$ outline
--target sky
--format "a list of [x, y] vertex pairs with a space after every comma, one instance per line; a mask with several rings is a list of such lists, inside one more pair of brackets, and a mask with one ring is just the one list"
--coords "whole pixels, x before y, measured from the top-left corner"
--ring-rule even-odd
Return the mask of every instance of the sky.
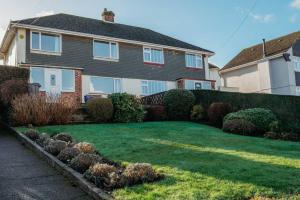
[[148, 28], [173, 37], [215, 52], [216, 54], [208, 60], [221, 68], [233, 58], [238, 52], [244, 48], [260, 43], [263, 38], [269, 40], [296, 31], [300, 31], [300, 0], [195, 0], [88, 0], [0, 0], [1, 9], [0, 16], [0, 39], [1, 41], [10, 20], [15, 20], [58, 13], [65, 13], [99, 19], [104, 8], [108, 8], [114, 12], [116, 16], [115, 21], [119, 23], [143, 27]]

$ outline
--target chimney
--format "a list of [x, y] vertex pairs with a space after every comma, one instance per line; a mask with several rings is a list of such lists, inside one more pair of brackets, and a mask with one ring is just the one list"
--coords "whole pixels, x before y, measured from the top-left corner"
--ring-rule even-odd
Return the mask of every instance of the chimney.
[[266, 39], [263, 39], [263, 58], [267, 57], [266, 56]]
[[107, 8], [105, 8], [102, 14], [102, 20], [105, 22], [109, 22], [114, 23], [114, 19], [115, 15], [112, 11], [108, 11]]

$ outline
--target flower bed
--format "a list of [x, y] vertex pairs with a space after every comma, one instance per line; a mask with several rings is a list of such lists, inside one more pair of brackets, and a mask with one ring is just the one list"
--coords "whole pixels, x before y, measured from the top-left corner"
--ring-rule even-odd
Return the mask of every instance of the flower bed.
[[61, 133], [51, 137], [48, 135], [43, 133], [41, 134], [35, 130], [31, 129], [24, 132], [24, 135], [29, 139], [37, 144], [47, 152], [54, 156], [70, 168], [83, 175], [84, 178], [92, 183], [96, 186], [108, 192], [112, 191], [113, 189], [126, 187], [138, 184], [157, 181], [163, 178], [163, 175], [156, 172], [150, 164], [144, 163], [129, 164], [128, 166], [124, 166], [119, 163], [113, 161], [106, 158], [97, 151], [92, 144], [85, 142], [76, 143], [70, 135], [66, 133]]

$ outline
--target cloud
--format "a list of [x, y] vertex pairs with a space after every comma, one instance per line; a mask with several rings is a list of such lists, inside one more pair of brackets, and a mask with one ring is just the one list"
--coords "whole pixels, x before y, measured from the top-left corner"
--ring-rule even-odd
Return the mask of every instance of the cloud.
[[298, 15], [296, 14], [292, 15], [289, 19], [289, 22], [292, 23], [296, 23], [298, 19]]
[[51, 15], [55, 14], [55, 12], [51, 10], [49, 11], [44, 10], [38, 13], [36, 13], [36, 17], [40, 17], [44, 16]]
[[263, 15], [252, 13], [250, 13], [249, 16], [253, 18], [255, 20], [261, 23], [268, 23], [272, 21], [274, 17], [274, 15], [272, 14], [267, 14]]
[[293, 0], [290, 5], [292, 8], [300, 9], [300, 0]]

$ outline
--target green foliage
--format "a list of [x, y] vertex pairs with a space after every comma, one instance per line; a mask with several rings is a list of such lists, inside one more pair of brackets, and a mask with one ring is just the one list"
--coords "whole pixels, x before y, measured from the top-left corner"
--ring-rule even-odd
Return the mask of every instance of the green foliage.
[[192, 107], [194, 105], [195, 99], [193, 93], [187, 90], [175, 89], [166, 92], [163, 98], [163, 103], [166, 109], [168, 116], [169, 119], [174, 120], [185, 120], [189, 119]]
[[228, 120], [224, 122], [223, 127], [223, 131], [225, 132], [242, 135], [252, 136], [256, 136], [257, 134], [257, 130], [256, 126], [252, 123], [246, 120], [242, 119], [235, 119], [233, 120]]
[[212, 103], [208, 109], [208, 116], [209, 120], [213, 125], [218, 127], [222, 127], [223, 122], [223, 118], [229, 113], [232, 112], [232, 108], [230, 104], [221, 102], [216, 102], [218, 103]]
[[142, 122], [144, 118], [145, 112], [141, 103], [134, 95], [132, 95], [125, 93], [116, 93], [108, 96], [111, 100], [113, 105], [114, 110], [114, 114], [113, 118], [114, 122], [128, 123], [131, 122]]
[[200, 121], [204, 118], [205, 112], [204, 107], [203, 109], [202, 105], [194, 105], [192, 110], [191, 113], [191, 120], [196, 121]]
[[146, 119], [144, 120], [151, 121], [162, 121], [167, 120], [167, 114], [165, 110], [164, 106], [160, 105], [148, 105], [150, 106], [145, 106], [145, 109], [147, 114], [146, 115]]
[[271, 110], [260, 108], [251, 108], [253, 109], [249, 109], [241, 110], [237, 112], [228, 114], [224, 119], [224, 122], [231, 120], [239, 119], [243, 119], [248, 121], [252, 123], [257, 127], [260, 132], [264, 133], [270, 130], [270, 125], [276, 121], [278, 120]]
[[113, 105], [111, 99], [105, 98], [91, 98], [87, 103], [87, 110], [92, 119], [98, 122], [107, 122], [112, 120], [113, 114]]

